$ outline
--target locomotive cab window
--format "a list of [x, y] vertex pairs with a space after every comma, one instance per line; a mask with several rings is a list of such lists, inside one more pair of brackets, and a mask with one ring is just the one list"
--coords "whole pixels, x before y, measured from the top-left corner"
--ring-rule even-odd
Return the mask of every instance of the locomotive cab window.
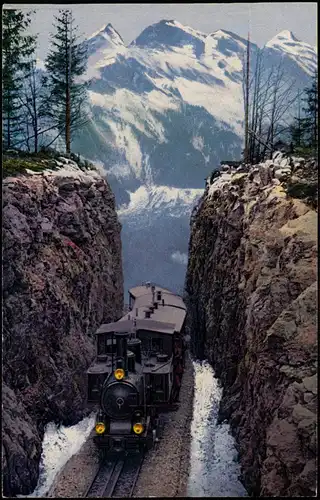
[[112, 340], [111, 336], [107, 336], [106, 334], [100, 334], [98, 335], [97, 344], [97, 353], [98, 357], [100, 355], [111, 354], [116, 352], [116, 340], [114, 339]]

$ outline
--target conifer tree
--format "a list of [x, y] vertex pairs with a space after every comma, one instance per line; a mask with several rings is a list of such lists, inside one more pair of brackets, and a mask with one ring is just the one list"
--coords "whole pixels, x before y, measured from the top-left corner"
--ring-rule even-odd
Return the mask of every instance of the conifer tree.
[[318, 144], [318, 83], [317, 72], [313, 77], [311, 86], [305, 89], [306, 96], [304, 100], [306, 107], [302, 109], [306, 113], [305, 120], [305, 124], [306, 142], [312, 150], [317, 150]]
[[15, 146], [15, 140], [20, 137], [23, 130], [23, 111], [20, 99], [24, 81], [30, 70], [30, 59], [35, 50], [36, 40], [36, 36], [27, 35], [26, 31], [30, 24], [32, 12], [25, 13], [15, 9], [3, 9], [2, 49], [3, 63], [2, 62], [3, 78], [3, 145], [6, 150]]
[[302, 147], [304, 143], [305, 125], [305, 118], [306, 117], [302, 116], [301, 100], [300, 96], [301, 92], [302, 91], [298, 90], [297, 102], [298, 106], [298, 115], [295, 117], [293, 122], [290, 127], [291, 140], [295, 148], [300, 148]]
[[59, 15], [55, 17], [56, 22], [55, 26], [56, 30], [55, 34], [51, 35], [51, 43], [52, 47], [46, 59], [45, 64], [48, 74], [48, 90], [50, 94], [49, 106], [47, 112], [53, 123], [56, 125], [59, 135], [63, 133], [65, 137], [66, 151], [69, 154], [71, 150], [71, 133], [86, 123], [86, 117], [85, 108], [87, 93], [87, 83], [80, 81], [80, 77], [85, 73], [87, 60], [86, 49], [83, 43], [76, 43], [80, 36], [77, 36], [78, 27], [74, 25], [74, 21], [71, 10], [59, 10]]
[[318, 100], [317, 77], [316, 73], [313, 78], [311, 86], [304, 90], [305, 94], [304, 98], [301, 101], [305, 103], [305, 107], [302, 108], [303, 114], [301, 112], [299, 104], [298, 116], [294, 118], [294, 122], [291, 126], [291, 136], [294, 146], [302, 152], [315, 153], [318, 147]]

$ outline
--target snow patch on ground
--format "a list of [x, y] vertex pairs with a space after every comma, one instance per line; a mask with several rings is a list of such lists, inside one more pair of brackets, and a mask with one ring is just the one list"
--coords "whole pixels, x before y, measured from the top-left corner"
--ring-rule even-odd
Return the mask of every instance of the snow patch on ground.
[[210, 197], [214, 194], [213, 193], [221, 189], [225, 184], [229, 184], [232, 178], [232, 174], [225, 173], [221, 174], [215, 182], [210, 185], [208, 193], [208, 198], [212, 198]]
[[195, 377], [195, 387], [193, 413], [193, 419], [191, 427], [191, 465], [188, 486], [188, 497], [239, 497], [248, 496], [245, 489], [239, 480], [240, 466], [237, 460], [237, 452], [234, 445], [234, 440], [229, 431], [229, 424], [216, 425], [219, 405], [221, 398], [222, 390], [211, 366], [207, 361], [194, 361]]
[[76, 454], [89, 436], [95, 424], [95, 414], [92, 413], [90, 416], [85, 418], [77, 424], [69, 427], [59, 426], [53, 423], [49, 423], [46, 427], [43, 442], [43, 450], [40, 463], [40, 473], [37, 486], [33, 493], [29, 495], [16, 495], [19, 497], [45, 497], [49, 490], [57, 474], [72, 456]]

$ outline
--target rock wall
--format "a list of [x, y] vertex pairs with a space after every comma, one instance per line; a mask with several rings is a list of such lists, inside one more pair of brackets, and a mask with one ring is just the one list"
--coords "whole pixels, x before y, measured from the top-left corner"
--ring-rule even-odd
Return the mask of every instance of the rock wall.
[[[314, 496], [316, 485], [317, 359], [317, 332], [316, 323], [317, 301], [317, 212], [309, 206], [314, 204], [314, 184], [317, 174], [317, 164], [295, 158], [286, 158], [279, 152], [270, 161], [246, 169], [242, 167], [235, 170], [225, 166], [223, 174], [211, 177], [196, 213], [192, 215], [186, 288], [188, 311], [188, 325], [192, 335], [193, 350], [198, 357], [208, 357], [224, 387], [220, 411], [220, 421], [228, 419], [238, 445], [244, 483], [251, 495], [262, 496]], [[304, 174], [311, 171], [313, 178], [307, 181], [313, 185], [311, 200], [309, 190], [303, 189], [305, 202], [287, 195], [293, 184], [305, 185]]]
[[92, 333], [101, 323], [116, 320], [123, 312], [123, 286], [120, 231], [121, 227], [116, 215], [114, 197], [106, 180], [93, 170], [82, 171], [73, 161], [61, 159], [58, 170], [6, 178], [3, 183], [3, 399], [2, 464], [4, 492], [5, 496], [30, 493], [36, 486], [45, 424], [50, 421], [74, 424], [85, 415], [86, 381], [85, 371], [94, 356]]

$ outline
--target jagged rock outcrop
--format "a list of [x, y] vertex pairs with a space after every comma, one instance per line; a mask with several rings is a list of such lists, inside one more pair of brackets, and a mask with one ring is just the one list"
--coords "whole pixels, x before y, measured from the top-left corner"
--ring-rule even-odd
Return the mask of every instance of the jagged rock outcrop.
[[[238, 444], [244, 482], [250, 494], [258, 496], [315, 496], [316, 482], [317, 362], [317, 330], [316, 323], [317, 301], [317, 212], [313, 210], [317, 169], [315, 162], [285, 157], [279, 152], [270, 161], [248, 168], [229, 169], [208, 182], [203, 199], [192, 218], [186, 286], [189, 326], [196, 356], [209, 358], [224, 388], [220, 411], [220, 421], [228, 419]], [[312, 186], [312, 197], [306, 189], [299, 190], [304, 201], [289, 196], [289, 188], [298, 184]], [[313, 179], [303, 179], [304, 171], [312, 172]]]
[[4, 495], [29, 494], [37, 484], [44, 426], [49, 420], [69, 424], [75, 423], [85, 414], [86, 380], [85, 371], [93, 356], [92, 332], [103, 322], [115, 320], [122, 314], [123, 300], [123, 284], [121, 254], [120, 224], [116, 215], [114, 197], [106, 180], [97, 171], [81, 171], [75, 164], [61, 158], [56, 171], [47, 171], [6, 178], [3, 183], [3, 407], [2, 462]]

